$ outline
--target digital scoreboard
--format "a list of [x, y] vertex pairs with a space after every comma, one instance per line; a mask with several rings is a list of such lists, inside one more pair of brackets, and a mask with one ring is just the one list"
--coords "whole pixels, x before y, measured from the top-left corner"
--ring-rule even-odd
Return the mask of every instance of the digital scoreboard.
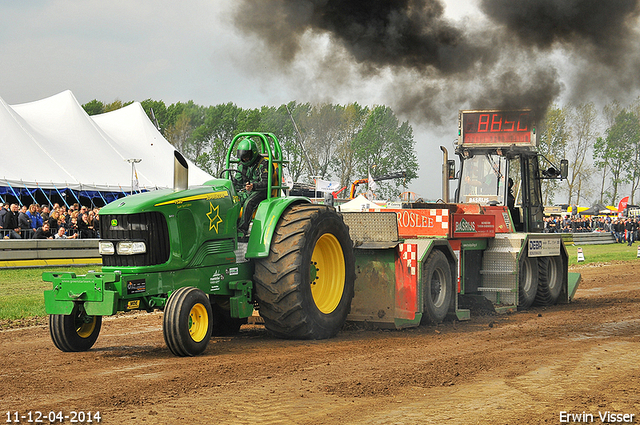
[[505, 147], [513, 145], [522, 146], [536, 146], [535, 120], [532, 111], [527, 109], [520, 110], [463, 110], [459, 111], [458, 133], [460, 146], [491, 147]]

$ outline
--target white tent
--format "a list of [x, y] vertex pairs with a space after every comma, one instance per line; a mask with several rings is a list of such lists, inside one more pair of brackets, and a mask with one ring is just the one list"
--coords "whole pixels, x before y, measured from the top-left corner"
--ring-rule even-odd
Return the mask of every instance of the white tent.
[[339, 206], [339, 210], [342, 212], [353, 212], [366, 211], [370, 209], [378, 210], [384, 207], [376, 203], [369, 200], [363, 195], [360, 193], [357, 197]]
[[[9, 106], [0, 97], [0, 145], [4, 153], [0, 166], [0, 188], [3, 193], [13, 194], [40, 188], [59, 191], [67, 189], [85, 193], [96, 192], [129, 193], [132, 189], [132, 166], [128, 159], [141, 159], [135, 166], [139, 189], [169, 188], [173, 185], [173, 148], [151, 123], [139, 103], [135, 103], [119, 110], [92, 117], [88, 116], [71, 92], [66, 91], [57, 95], [34, 102]], [[189, 162], [189, 181], [190, 185], [201, 184], [212, 177]]]

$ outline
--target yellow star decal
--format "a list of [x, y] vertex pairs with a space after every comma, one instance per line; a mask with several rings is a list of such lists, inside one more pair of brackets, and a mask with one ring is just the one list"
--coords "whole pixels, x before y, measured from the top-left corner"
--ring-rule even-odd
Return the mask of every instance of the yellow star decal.
[[216, 233], [218, 233], [218, 228], [219, 224], [223, 222], [219, 214], [219, 206], [214, 207], [212, 203], [210, 201], [210, 212], [206, 214], [210, 221], [209, 226], [209, 230], [215, 229]]

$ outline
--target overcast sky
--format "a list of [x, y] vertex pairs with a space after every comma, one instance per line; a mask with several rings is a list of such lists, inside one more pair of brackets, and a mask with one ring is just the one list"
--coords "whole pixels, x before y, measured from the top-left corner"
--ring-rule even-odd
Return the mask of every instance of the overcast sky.
[[[24, 1], [0, 0], [0, 97], [10, 104], [35, 101], [70, 89], [81, 104], [96, 99], [105, 102], [153, 99], [162, 100], [167, 104], [192, 100], [201, 106], [232, 102], [243, 108], [278, 105], [294, 100], [301, 102], [329, 101], [343, 104], [354, 102], [366, 105], [385, 104], [395, 107], [387, 85], [396, 77], [393, 73], [380, 73], [370, 79], [351, 79], [337, 83], [334, 90], [324, 82], [315, 86], [310, 78], [296, 78], [295, 75], [315, 75], [322, 81], [322, 62], [304, 60], [305, 52], [287, 73], [273, 65], [274, 57], [265, 52], [259, 40], [238, 29], [232, 18], [237, 0], [183, 1], [126, 1], [64, 0], [54, 1], [34, 0]], [[413, 124], [420, 168], [418, 180], [409, 188], [424, 197], [437, 198], [440, 194], [440, 145], [444, 144], [452, 150], [452, 142], [456, 137], [456, 110], [465, 106], [453, 104], [439, 127], [409, 115], [399, 117]], [[481, 20], [472, 0], [445, 0], [445, 16], [461, 26]], [[320, 37], [313, 46], [321, 50], [323, 41]]]

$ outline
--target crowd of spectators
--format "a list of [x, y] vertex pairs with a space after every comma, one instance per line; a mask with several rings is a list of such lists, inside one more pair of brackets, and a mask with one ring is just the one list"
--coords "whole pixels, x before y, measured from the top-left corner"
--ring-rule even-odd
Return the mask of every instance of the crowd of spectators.
[[87, 238], [99, 238], [99, 208], [90, 209], [77, 203], [68, 208], [64, 205], [55, 204], [51, 207], [47, 205], [32, 204], [28, 206], [15, 204], [4, 203], [0, 209], [0, 236], [5, 239], [64, 239]]
[[624, 218], [593, 216], [584, 216], [586, 217], [568, 215], [564, 217], [557, 216], [553, 216], [545, 218], [544, 233], [569, 233], [592, 232], [611, 232], [618, 243], [626, 243], [630, 245], [634, 242], [638, 240], [638, 232], [640, 225], [640, 219], [633, 217]]

